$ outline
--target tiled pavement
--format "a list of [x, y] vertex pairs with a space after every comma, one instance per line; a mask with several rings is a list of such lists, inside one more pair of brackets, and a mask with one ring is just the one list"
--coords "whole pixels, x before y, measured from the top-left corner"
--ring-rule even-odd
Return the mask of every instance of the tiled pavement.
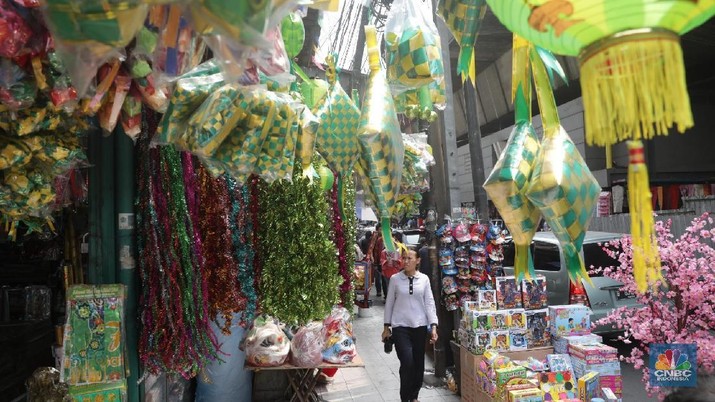
[[[384, 302], [373, 296], [374, 304], [369, 310], [369, 317], [360, 317], [356, 315], [353, 325], [356, 338], [357, 351], [365, 363], [365, 367], [339, 369], [332, 382], [327, 385], [318, 387], [317, 392], [325, 401], [388, 402], [399, 401], [399, 361], [394, 351], [388, 355], [384, 353], [383, 344], [380, 339], [383, 326], [383, 320]], [[430, 387], [424, 384], [418, 398], [420, 402], [456, 402], [460, 400], [458, 396], [445, 387]], [[428, 357], [425, 365], [427, 371], [432, 371], [433, 363]]]

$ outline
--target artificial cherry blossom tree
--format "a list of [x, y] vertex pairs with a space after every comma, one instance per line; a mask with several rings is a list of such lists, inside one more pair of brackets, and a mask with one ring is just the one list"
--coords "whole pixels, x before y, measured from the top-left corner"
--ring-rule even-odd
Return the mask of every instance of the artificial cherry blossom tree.
[[702, 374], [713, 374], [715, 370], [715, 229], [713, 218], [706, 214], [694, 219], [683, 235], [677, 238], [671, 233], [671, 222], [657, 222], [656, 230], [664, 281], [654, 284], [643, 294], [638, 293], [633, 274], [631, 241], [629, 237], [601, 245], [609, 255], [621, 264], [617, 267], [592, 267], [593, 272], [601, 272], [605, 276], [624, 283], [622, 291], [633, 292], [642, 307], [632, 308], [623, 307], [615, 309], [604, 318], [598, 321], [597, 325], [611, 324], [616, 328], [625, 330], [620, 338], [626, 343], [634, 343], [630, 357], [620, 357], [626, 362], [643, 371], [643, 380], [650, 395], [657, 393], [662, 399], [670, 390], [650, 386], [648, 382], [649, 375], [648, 360], [649, 344], [660, 343], [697, 343], [697, 373]]

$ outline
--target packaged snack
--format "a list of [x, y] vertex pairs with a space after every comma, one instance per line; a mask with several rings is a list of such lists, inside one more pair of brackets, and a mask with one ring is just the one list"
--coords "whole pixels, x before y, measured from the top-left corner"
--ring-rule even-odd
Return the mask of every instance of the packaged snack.
[[529, 348], [549, 346], [551, 342], [551, 335], [549, 331], [549, 312], [546, 308], [539, 310], [529, 310], [525, 312], [526, 316], [527, 330], [527, 339]]
[[522, 307], [521, 294], [518, 284], [514, 276], [495, 277], [496, 285], [497, 307], [500, 309], [509, 309], [520, 308]]
[[523, 305], [525, 309], [539, 309], [547, 307], [548, 303], [548, 297], [546, 285], [546, 279], [543, 275], [538, 275], [530, 279], [526, 279], [522, 280], [521, 285]]
[[591, 330], [590, 317], [591, 313], [591, 309], [582, 305], [561, 305], [557, 306], [550, 306], [549, 310], [551, 334], [555, 336], [580, 335], [590, 334]]

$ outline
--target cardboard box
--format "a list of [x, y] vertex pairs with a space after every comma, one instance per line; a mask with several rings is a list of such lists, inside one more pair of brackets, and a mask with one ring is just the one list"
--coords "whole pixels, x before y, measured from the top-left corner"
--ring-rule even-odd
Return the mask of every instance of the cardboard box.
[[598, 372], [601, 376], [614, 375], [621, 375], [620, 361], [614, 361], [597, 364], [587, 364], [582, 360], [571, 355], [571, 359], [575, 375], [578, 378], [592, 371]]
[[521, 285], [523, 307], [526, 309], [539, 309], [546, 308], [548, 304], [548, 297], [546, 285], [546, 278], [542, 275], [538, 275], [530, 279], [526, 279], [522, 280]]
[[570, 372], [572, 376], [575, 376], [574, 369], [571, 360], [570, 356], [565, 354], [547, 354], [547, 360], [549, 364], [549, 371], [555, 372], [560, 371], [566, 371]]
[[515, 390], [509, 391], [508, 398], [509, 402], [544, 402], [544, 393], [538, 388], [527, 388], [529, 389]]
[[494, 330], [509, 330], [509, 315], [508, 310], [497, 310], [499, 311], [489, 312], [491, 329]]
[[527, 334], [526, 330], [509, 330], [510, 342], [510, 351], [523, 351], [528, 349]]
[[529, 348], [546, 347], [551, 345], [551, 336], [549, 330], [549, 314], [548, 309], [543, 309], [539, 310], [529, 310], [525, 312], [527, 328], [527, 343]]
[[608, 375], [600, 375], [600, 386], [610, 388], [618, 398], [622, 397], [623, 391], [623, 384], [621, 375], [614, 376]]
[[510, 330], [526, 330], [527, 328], [525, 309], [513, 309], [511, 310], [507, 310], [507, 325]]
[[579, 398], [584, 401], [588, 401], [590, 402], [592, 398], [600, 397], [600, 375], [596, 372], [590, 372], [578, 379]]
[[477, 290], [477, 297], [479, 309], [483, 311], [497, 311], [497, 299], [496, 290]]
[[618, 360], [618, 351], [616, 348], [602, 344], [573, 344], [568, 346], [569, 354], [576, 358], [583, 360], [586, 364], [596, 364]]
[[596, 334], [589, 334], [587, 335], [557, 336], [553, 337], [552, 344], [554, 348], [555, 353], [564, 354], [568, 354], [569, 352], [568, 346], [571, 344], [595, 344], [602, 343], [602, 337]]
[[603, 399], [607, 402], [620, 402], [620, 400], [610, 388], [606, 387], [601, 389], [601, 394]]
[[493, 326], [494, 324], [492, 316], [491, 318], [491, 313], [487, 312], [480, 311], [478, 312], [473, 312], [472, 325], [472, 329], [475, 331], [488, 331], [494, 329]]
[[577, 398], [578, 392], [575, 379], [570, 372], [566, 371], [560, 372], [547, 372], [539, 374], [540, 389], [544, 392], [544, 399], [549, 400], [555, 400], [572, 399]]
[[590, 319], [591, 309], [582, 305], [558, 305], [548, 307], [549, 311], [551, 334], [557, 336], [580, 335], [585, 335], [590, 334], [591, 328]]
[[493, 349], [500, 352], [504, 352], [509, 351], [510, 345], [510, 338], [508, 330], [502, 330], [498, 331], [491, 331], [491, 344]]
[[519, 284], [514, 276], [495, 277], [497, 304], [497, 309], [507, 309], [522, 308], [522, 296]]
[[497, 385], [505, 385], [510, 379], [515, 378], [525, 378], [527, 374], [526, 368], [519, 366], [514, 366], [507, 368], [500, 368], [495, 370], [496, 374], [496, 381]]

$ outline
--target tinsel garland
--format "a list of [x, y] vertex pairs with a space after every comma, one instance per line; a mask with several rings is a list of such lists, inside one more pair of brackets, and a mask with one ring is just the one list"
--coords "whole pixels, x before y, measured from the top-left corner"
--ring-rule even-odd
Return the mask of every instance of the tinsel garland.
[[260, 250], [260, 238], [258, 234], [261, 227], [259, 224], [260, 216], [260, 205], [259, 201], [260, 187], [261, 179], [257, 176], [253, 174], [250, 178], [250, 202], [249, 200], [251, 226], [247, 231], [252, 244], [253, 256], [253, 272], [254, 276], [253, 284], [254, 288], [259, 292], [256, 304], [256, 311], [261, 311], [261, 299], [260, 294], [263, 263], [262, 256]]
[[200, 267], [202, 253], [201, 244], [195, 241], [196, 236], [192, 223], [190, 208], [195, 210], [194, 189], [189, 179], [189, 189], [184, 186], [185, 181], [184, 172], [190, 167], [182, 163], [182, 156], [171, 147], [149, 149], [150, 134], [156, 130], [157, 117], [152, 114], [143, 121], [144, 128], [139, 147], [138, 181], [140, 186], [137, 202], [138, 241], [140, 277], [142, 281], [142, 290], [140, 315], [142, 326], [139, 342], [140, 358], [145, 368], [152, 373], [166, 372], [180, 374], [186, 378], [194, 377], [203, 365], [217, 357], [217, 340], [210, 328], [206, 300], [206, 283]]
[[250, 206], [249, 184], [240, 185], [232, 178], [226, 176], [231, 202], [230, 224], [232, 229], [232, 240], [235, 259], [238, 264], [238, 281], [241, 287], [241, 291], [245, 298], [244, 307], [240, 323], [245, 328], [252, 323], [256, 313], [258, 296], [254, 284], [254, 269], [253, 226], [253, 219], [249, 210]]
[[332, 223], [333, 240], [338, 252], [338, 271], [342, 279], [339, 289], [341, 300], [341, 304], [351, 312], [354, 298], [353, 291], [352, 271], [351, 269], [352, 265], [348, 261], [348, 255], [355, 254], [351, 242], [348, 250], [340, 209], [339, 181], [343, 180], [343, 176], [335, 174], [337, 179], [334, 181], [332, 189], [330, 192], [330, 199]]
[[232, 207], [229, 188], [224, 176], [213, 177], [202, 165], [198, 164], [196, 171], [199, 184], [199, 196], [200, 208], [198, 217], [195, 221], [201, 232], [205, 258], [205, 272], [208, 284], [208, 301], [210, 317], [215, 320], [218, 315], [222, 314], [224, 321], [224, 325], [221, 329], [224, 334], [230, 334], [230, 328], [234, 313], [244, 310], [246, 303], [246, 298], [240, 291], [237, 262], [234, 258], [234, 247], [232, 232], [238, 230], [231, 223]]

